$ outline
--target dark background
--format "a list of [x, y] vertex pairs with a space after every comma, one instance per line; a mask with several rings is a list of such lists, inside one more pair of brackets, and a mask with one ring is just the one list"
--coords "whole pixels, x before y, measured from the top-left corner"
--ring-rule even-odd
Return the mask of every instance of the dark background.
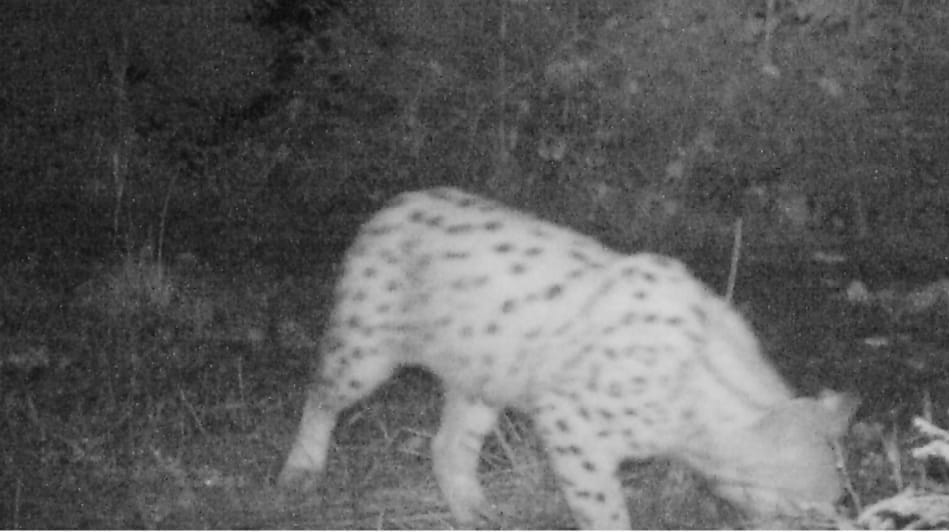
[[945, 175], [949, 126], [946, 6], [941, 2], [777, 0], [769, 17], [764, 1], [380, 1], [28, 1], [8, 2], [3, 11], [0, 105], [2, 144], [0, 212], [6, 261], [35, 260], [51, 279], [72, 278], [79, 265], [150, 246], [168, 258], [184, 251], [217, 263], [253, 260], [305, 270], [315, 256], [345, 245], [355, 223], [397, 191], [446, 183], [477, 191], [584, 230], [624, 250], [646, 247], [679, 253], [710, 242], [730, 243], [731, 224], [741, 215], [751, 242], [800, 246], [858, 244], [916, 256], [946, 249], [949, 196]]

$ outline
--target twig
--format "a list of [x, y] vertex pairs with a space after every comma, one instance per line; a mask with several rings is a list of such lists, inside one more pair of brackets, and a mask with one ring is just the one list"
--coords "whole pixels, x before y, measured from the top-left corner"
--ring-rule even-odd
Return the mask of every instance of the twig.
[[240, 415], [241, 428], [245, 430], [248, 425], [248, 415], [246, 410], [247, 406], [246, 400], [245, 387], [243, 377], [243, 354], [237, 358], [237, 377], [241, 408]]
[[858, 514], [863, 510], [862, 503], [860, 496], [854, 488], [843, 451], [840, 445], [834, 445], [835, 455], [840, 476], [843, 482], [845, 490], [851, 499]]
[[178, 171], [173, 171], [166, 193], [163, 203], [160, 219], [158, 242], [157, 259], [159, 267], [159, 272], [161, 272], [162, 264], [163, 247], [168, 211], [171, 197], [178, 175]]
[[199, 417], [193, 405], [187, 399], [182, 388], [179, 387], [179, 394], [182, 401], [191, 415], [198, 429], [201, 434], [206, 436], [207, 434]]
[[726, 301], [731, 302], [733, 298], [737, 275], [738, 264], [740, 259], [740, 252], [742, 241], [743, 220], [740, 216], [735, 223], [733, 243], [728, 280], [725, 297]]
[[19, 516], [21, 504], [22, 490], [22, 477], [18, 475], [16, 481], [14, 496], [12, 524], [12, 529], [16, 530], [20, 528], [19, 520]]

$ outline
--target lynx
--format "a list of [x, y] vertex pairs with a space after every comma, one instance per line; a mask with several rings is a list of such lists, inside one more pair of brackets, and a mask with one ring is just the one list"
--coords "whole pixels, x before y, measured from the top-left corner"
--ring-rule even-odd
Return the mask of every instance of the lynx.
[[830, 511], [842, 492], [833, 443], [846, 432], [857, 402], [845, 394], [826, 394], [818, 398], [796, 397], [762, 353], [754, 334], [733, 306], [711, 292], [676, 259], [645, 253], [624, 256], [578, 233], [456, 189], [441, 188], [399, 195], [365, 224], [345, 258], [332, 313], [321, 343], [319, 368], [307, 396], [298, 434], [277, 483], [286, 488], [310, 488], [325, 467], [332, 431], [341, 411], [371, 393], [401, 365], [424, 366], [444, 382], [445, 400], [440, 428], [431, 442], [435, 476], [455, 520], [468, 527], [492, 515], [476, 473], [482, 444], [504, 408], [516, 409], [531, 415], [575, 521], [582, 528], [630, 528], [631, 524], [617, 470], [623, 460], [663, 457], [683, 462], [705, 476], [720, 495], [757, 516], [811, 508]]

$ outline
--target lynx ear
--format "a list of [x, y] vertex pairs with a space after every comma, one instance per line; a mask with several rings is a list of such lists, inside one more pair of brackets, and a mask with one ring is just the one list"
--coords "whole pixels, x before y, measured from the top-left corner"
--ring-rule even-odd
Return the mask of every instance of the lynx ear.
[[842, 437], [846, 434], [850, 424], [860, 405], [861, 401], [855, 394], [835, 392], [827, 389], [821, 391], [817, 398], [818, 405], [824, 418], [825, 436], [830, 439], [837, 439]]
[[855, 395], [824, 390], [816, 397], [799, 397], [779, 405], [759, 421], [756, 427], [760, 434], [766, 434], [776, 442], [795, 440], [799, 438], [816, 438], [822, 441], [839, 439], [847, 433], [852, 418], [861, 402]]

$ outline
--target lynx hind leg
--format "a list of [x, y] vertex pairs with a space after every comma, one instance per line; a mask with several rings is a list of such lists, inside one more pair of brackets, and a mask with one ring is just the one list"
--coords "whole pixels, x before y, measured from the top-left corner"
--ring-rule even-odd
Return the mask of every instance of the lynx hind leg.
[[587, 420], [575, 415], [576, 406], [551, 404], [539, 410], [536, 419], [539, 431], [545, 443], [550, 461], [572, 515], [580, 529], [596, 529], [629, 530], [631, 526], [629, 514], [618, 473], [621, 458], [614, 448], [610, 438], [606, 438]]
[[434, 472], [440, 488], [457, 523], [464, 526], [471, 526], [481, 521], [496, 522], [496, 517], [490, 508], [477, 476], [477, 468], [484, 439], [495, 425], [499, 412], [482, 402], [451, 391], [447, 391], [439, 430], [432, 442]]
[[331, 333], [324, 338], [323, 360], [317, 378], [309, 387], [297, 435], [288, 457], [277, 479], [277, 484], [280, 488], [307, 491], [314, 487], [325, 467], [333, 430], [340, 412], [371, 393], [394, 373], [395, 365], [393, 358], [373, 347], [369, 348], [351, 345], [338, 340], [338, 336]]

